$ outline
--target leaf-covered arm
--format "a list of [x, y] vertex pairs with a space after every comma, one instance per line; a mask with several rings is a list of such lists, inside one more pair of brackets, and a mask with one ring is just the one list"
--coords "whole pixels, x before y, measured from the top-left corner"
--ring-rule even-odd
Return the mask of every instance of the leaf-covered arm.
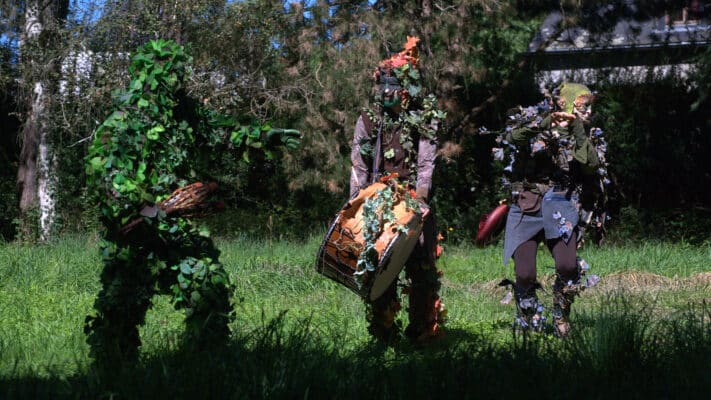
[[267, 146], [272, 148], [282, 146], [291, 150], [298, 148], [301, 140], [301, 135], [300, 131], [294, 129], [272, 128], [262, 134], [264, 139], [265, 139]]
[[583, 122], [579, 119], [575, 119], [570, 126], [571, 134], [575, 138], [574, 159], [581, 164], [583, 172], [590, 174], [594, 173], [600, 165], [600, 162], [596, 151], [588, 136], [585, 131]]
[[512, 143], [519, 146], [528, 145], [530, 139], [534, 137], [539, 133], [549, 128], [551, 124], [551, 116], [546, 116], [539, 124], [531, 123], [523, 126], [515, 127], [508, 132], [507, 136], [507, 140]]
[[202, 113], [207, 122], [208, 137], [209, 146], [213, 147], [226, 144], [232, 149], [242, 153], [242, 158], [249, 163], [249, 150], [262, 150], [268, 158], [272, 158], [272, 152], [280, 147], [292, 150], [299, 146], [301, 139], [300, 131], [292, 129], [272, 128], [269, 124], [249, 123], [241, 123], [232, 116], [221, 114], [211, 110], [204, 109]]

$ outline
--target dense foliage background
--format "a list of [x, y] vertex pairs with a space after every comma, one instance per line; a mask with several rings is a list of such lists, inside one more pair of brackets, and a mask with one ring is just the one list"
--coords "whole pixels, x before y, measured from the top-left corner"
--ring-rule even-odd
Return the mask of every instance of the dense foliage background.
[[[207, 104], [234, 115], [247, 114], [304, 132], [303, 146], [295, 152], [281, 155], [279, 161], [256, 160], [249, 165], [227, 158], [212, 174], [221, 184], [220, 196], [228, 203], [228, 211], [208, 221], [219, 235], [246, 233], [268, 237], [301, 236], [305, 230], [321, 229], [346, 199], [349, 168], [349, 144], [357, 113], [371, 100], [371, 72], [379, 60], [400, 49], [407, 34], [420, 36], [424, 81], [449, 114], [436, 176], [436, 205], [441, 226], [452, 240], [468, 240], [477, 227], [480, 214], [492, 208], [499, 198], [498, 172], [490, 163], [491, 136], [477, 134], [480, 127], [500, 128], [505, 110], [516, 104], [530, 104], [541, 97], [533, 78], [536, 63], [524, 54], [544, 17], [553, 9], [566, 12], [565, 24], [583, 24], [603, 31], [624, 14], [609, 13], [601, 20], [593, 11], [603, 3], [617, 5], [620, 1], [596, 2], [528, 0], [388, 1], [301, 0], [295, 2], [195, 0], [187, 3], [163, 0], [0, 1], [0, 227], [4, 240], [41, 238], [37, 225], [38, 206], [19, 207], [18, 168], [27, 164], [29, 144], [45, 140], [51, 152], [49, 174], [56, 179], [56, 233], [95, 229], [96, 207], [85, 198], [84, 158], [91, 133], [110, 111], [112, 93], [128, 85], [127, 66], [130, 52], [147, 40], [160, 37], [173, 39], [187, 46], [196, 63], [187, 91]], [[612, 197], [612, 237], [650, 237], [706, 241], [710, 230], [703, 222], [711, 215], [711, 166], [705, 154], [711, 149], [711, 102], [708, 98], [711, 50], [698, 56], [699, 72], [687, 80], [655, 79], [636, 85], [597, 85], [596, 121], [606, 132], [610, 143], [609, 158], [617, 189]], [[644, 2], [640, 15], [658, 15], [668, 2]], [[45, 87], [40, 103], [34, 90], [39, 82]], [[29, 24], [36, 15], [41, 23], [40, 33]]]

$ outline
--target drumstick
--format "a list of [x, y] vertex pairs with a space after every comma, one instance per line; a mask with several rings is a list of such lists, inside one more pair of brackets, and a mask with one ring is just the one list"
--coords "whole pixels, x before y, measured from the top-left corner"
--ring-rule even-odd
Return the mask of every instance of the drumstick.
[[[384, 111], [381, 105], [380, 111], [380, 122], [377, 133], [375, 148], [375, 153], [373, 159], [372, 176], [371, 183], [375, 183], [378, 179], [380, 174], [380, 170], [382, 141], [382, 131], [384, 124]], [[384, 101], [384, 94], [381, 103]]]

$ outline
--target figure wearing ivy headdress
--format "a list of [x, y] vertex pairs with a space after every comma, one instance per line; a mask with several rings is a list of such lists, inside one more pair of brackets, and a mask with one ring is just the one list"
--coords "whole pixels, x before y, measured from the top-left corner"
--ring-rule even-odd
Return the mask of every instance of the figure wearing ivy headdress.
[[264, 152], [268, 159], [276, 146], [295, 147], [300, 142], [299, 132], [292, 130], [272, 130], [267, 126], [239, 124], [234, 117], [221, 114], [186, 96], [183, 84], [189, 75], [191, 59], [181, 46], [172, 41], [154, 40], [140, 48], [133, 56], [129, 69], [132, 79], [128, 88], [117, 100], [116, 110], [96, 129], [86, 160], [87, 187], [92, 198], [98, 203], [103, 232], [101, 247], [103, 266], [101, 277], [102, 288], [94, 304], [96, 315], [87, 317], [85, 327], [92, 354], [101, 365], [112, 366], [115, 361], [136, 359], [140, 342], [138, 327], [144, 323], [146, 313], [155, 294], [169, 294], [176, 309], [185, 309], [186, 343], [201, 346], [225, 344], [229, 334], [228, 323], [234, 318], [231, 301], [232, 286], [208, 232], [193, 225], [190, 218], [211, 212], [221, 204], [206, 200], [218, 185], [193, 181], [206, 177], [212, 163], [223, 154], [237, 153], [247, 160], [250, 149]]
[[543, 330], [545, 318], [536, 293], [537, 286], [536, 253], [539, 241], [545, 241], [555, 260], [556, 277], [553, 289], [553, 320], [556, 333], [560, 336], [566, 336], [570, 330], [569, 316], [572, 303], [581, 290], [596, 284], [599, 278], [594, 275], [582, 280], [588, 268], [587, 263], [576, 255], [578, 242], [582, 237], [583, 226], [590, 222], [593, 201], [587, 201], [605, 191], [600, 186], [607, 180], [604, 157], [606, 146], [600, 129], [594, 127], [588, 134], [584, 128], [590, 117], [593, 94], [586, 86], [574, 83], [565, 83], [554, 90], [552, 97], [532, 107], [518, 107], [509, 112], [508, 127], [497, 139], [499, 146], [492, 151], [496, 160], [510, 162], [505, 168], [504, 184], [511, 194], [511, 205], [506, 222], [504, 246], [504, 265], [513, 257], [516, 282], [505, 281], [501, 284], [512, 284], [517, 308], [516, 326], [524, 330]]
[[[446, 114], [438, 109], [436, 98], [432, 95], [424, 96], [419, 68], [418, 37], [408, 37], [404, 50], [387, 59], [380, 62], [373, 76], [377, 89], [376, 108], [364, 110], [357, 121], [355, 128], [351, 154], [352, 168], [350, 183], [351, 196], [383, 176], [396, 176], [400, 184], [413, 191], [415, 197], [421, 204], [425, 215], [422, 233], [405, 266], [408, 283], [402, 293], [409, 293], [409, 324], [404, 333], [414, 340], [423, 340], [437, 335], [439, 325], [443, 322], [445, 313], [438, 294], [440, 286], [439, 273], [436, 267], [437, 234], [434, 214], [427, 205], [431, 197], [432, 180], [438, 144], [437, 133]], [[380, 298], [368, 303], [369, 332], [384, 341], [391, 341], [398, 335], [399, 325], [395, 316], [400, 307], [396, 280]]]

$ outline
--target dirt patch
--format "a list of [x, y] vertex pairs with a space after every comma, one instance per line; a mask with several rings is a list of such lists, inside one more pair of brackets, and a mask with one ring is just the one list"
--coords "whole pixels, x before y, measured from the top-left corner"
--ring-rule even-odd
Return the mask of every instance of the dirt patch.
[[[705, 288], [711, 288], [711, 272], [705, 272], [682, 278], [671, 278], [652, 273], [636, 271], [626, 271], [602, 276], [601, 282], [591, 290], [600, 293], [610, 293], [623, 291], [633, 293], [648, 293], [653, 292], [684, 289], [689, 290], [699, 290]], [[444, 285], [455, 290], [466, 290], [471, 293], [477, 293], [484, 292], [496, 295], [502, 295], [507, 289], [499, 286], [501, 279], [467, 285], [444, 281]], [[539, 281], [545, 290], [549, 291], [554, 281], [554, 275], [539, 276]]]
[[711, 286], [711, 273], [707, 272], [695, 274], [691, 276], [682, 278], [671, 278], [651, 273], [634, 271], [628, 272], [615, 273], [605, 276], [599, 285], [599, 290], [603, 292], [629, 291], [632, 292], [651, 292], [686, 289], [689, 290], [697, 290]]

